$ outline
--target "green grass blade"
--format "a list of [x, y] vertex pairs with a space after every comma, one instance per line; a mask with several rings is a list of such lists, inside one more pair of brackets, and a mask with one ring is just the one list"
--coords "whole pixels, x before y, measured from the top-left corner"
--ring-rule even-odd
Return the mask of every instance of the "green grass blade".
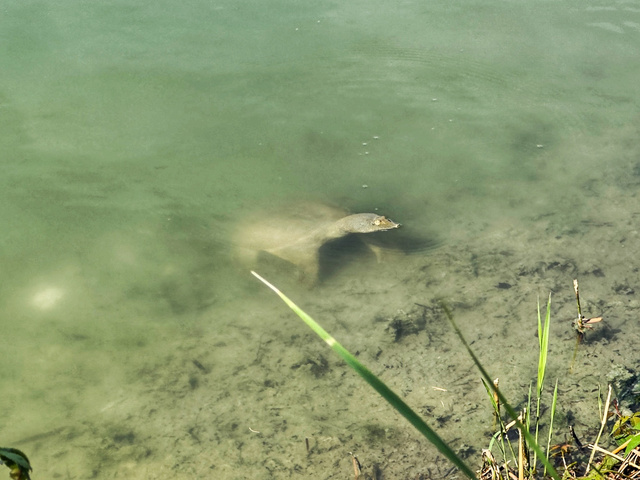
[[446, 457], [470, 479], [476, 480], [475, 474], [464, 462], [406, 403], [375, 375], [363, 365], [346, 349], [338, 342], [314, 320], [278, 289], [252, 270], [252, 274], [272, 290], [321, 338], [351, 367], [403, 416]]
[[542, 340], [543, 336], [541, 315], [539, 298], [538, 296], [537, 305], [537, 309], [538, 327], [538, 331], [539, 349], [542, 350]]
[[492, 404], [494, 411], [494, 412], [498, 417], [500, 416], [500, 412], [497, 404], [494, 397], [493, 391], [493, 387], [489, 387], [489, 386], [483, 377], [481, 380], [486, 390]]
[[541, 326], [540, 306], [538, 301], [538, 325], [539, 343], [540, 349], [538, 369], [537, 390], [538, 398], [540, 398], [542, 392], [545, 376], [548, 352], [550, 325], [551, 295], [550, 293], [548, 300], [544, 326]]
[[[551, 293], [549, 295], [545, 319], [544, 324], [542, 324], [539, 298], [537, 303], [538, 323], [539, 357], [537, 383], [536, 394], [537, 392], [536, 406], [535, 429], [535, 441], [538, 442], [539, 437], [540, 413], [541, 399], [544, 383], [548, 354], [550, 326]], [[537, 451], [534, 451], [533, 467], [535, 467], [537, 459]], [[546, 457], [548, 461], [548, 451]]]

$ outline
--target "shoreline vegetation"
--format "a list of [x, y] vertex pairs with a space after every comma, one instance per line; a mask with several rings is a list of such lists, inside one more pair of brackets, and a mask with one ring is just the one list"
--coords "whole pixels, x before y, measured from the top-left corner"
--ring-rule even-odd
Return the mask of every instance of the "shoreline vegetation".
[[[640, 392], [636, 392], [639, 383], [635, 377], [636, 384], [630, 392], [615, 392], [621, 398], [613, 397], [613, 385], [608, 384], [605, 402], [599, 394], [600, 429], [593, 443], [585, 444], [577, 437], [571, 425], [568, 426], [575, 444], [568, 442], [552, 444], [556, 439], [554, 424], [558, 399], [558, 379], [556, 379], [550, 401], [543, 398], [551, 327], [551, 295], [549, 295], [543, 322], [539, 301], [538, 306], [538, 335], [539, 358], [534, 399], [532, 394], [533, 386], [531, 382], [524, 408], [514, 409], [499, 388], [499, 380], [492, 378], [473, 351], [455, 322], [452, 311], [444, 301], [440, 300], [440, 306], [458, 337], [479, 370], [494, 412], [494, 425], [498, 427], [487, 449], [482, 449], [482, 465], [477, 474], [456, 452], [456, 446], [447, 444], [420, 416], [379, 378], [368, 369], [314, 320], [276, 287], [252, 270], [254, 276], [279, 296], [291, 310], [295, 313], [366, 382], [435, 447], [462, 473], [471, 480], [529, 480], [549, 478], [560, 480], [579, 478], [620, 480], [640, 477]], [[573, 280], [578, 313], [573, 325], [577, 336], [570, 371], [574, 371], [579, 348], [588, 330], [601, 321], [602, 317], [586, 318], [581, 312], [578, 279]], [[376, 472], [373, 478], [365, 473], [357, 457], [351, 453], [354, 479], [379, 478]], [[602, 447], [603, 435], [611, 437], [617, 448], [610, 450]], [[542, 414], [549, 410], [548, 422], [544, 422]], [[623, 412], [620, 406], [623, 401], [627, 404]], [[546, 442], [541, 434], [546, 428]], [[495, 448], [499, 451], [497, 456], [492, 452]]]

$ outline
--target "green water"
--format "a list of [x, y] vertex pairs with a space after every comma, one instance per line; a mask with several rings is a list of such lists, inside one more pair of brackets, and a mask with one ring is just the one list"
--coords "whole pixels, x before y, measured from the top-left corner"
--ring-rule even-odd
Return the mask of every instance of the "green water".
[[[209, 478], [202, 434], [193, 451], [155, 445], [145, 450], [143, 438], [160, 438], [167, 432], [145, 429], [138, 404], [153, 403], [152, 391], [172, 392], [173, 380], [192, 386], [192, 361], [208, 353], [229, 371], [243, 368], [243, 347], [253, 362], [261, 338], [253, 325], [265, 322], [247, 277], [231, 260], [233, 224], [245, 214], [310, 198], [337, 204], [354, 211], [379, 211], [404, 224], [404, 235], [417, 241], [405, 265], [428, 264], [438, 251], [419, 247], [436, 244], [445, 249], [482, 241], [490, 230], [524, 231], [533, 258], [550, 246], [536, 241], [574, 233], [578, 250], [589, 252], [588, 265], [619, 268], [620, 282], [636, 283], [630, 257], [604, 253], [607, 235], [590, 251], [584, 225], [613, 222], [612, 244], [633, 244], [640, 178], [638, 133], [640, 5], [637, 1], [429, 2], [164, 1], [34, 2], [6, 0], [0, 15], [0, 119], [1, 145], [0, 234], [3, 365], [0, 380], [0, 444], [28, 450], [36, 469], [34, 477], [109, 478], [119, 471], [131, 478]], [[324, 280], [328, 296], [362, 277], [362, 269]], [[250, 478], [235, 466], [251, 464], [246, 452], [215, 473], [220, 478]], [[179, 404], [157, 408], [168, 430], [181, 408]], [[134, 437], [126, 436], [133, 417], [141, 421]], [[549, 219], [541, 233], [539, 219]], [[380, 291], [394, 288], [380, 282]]]

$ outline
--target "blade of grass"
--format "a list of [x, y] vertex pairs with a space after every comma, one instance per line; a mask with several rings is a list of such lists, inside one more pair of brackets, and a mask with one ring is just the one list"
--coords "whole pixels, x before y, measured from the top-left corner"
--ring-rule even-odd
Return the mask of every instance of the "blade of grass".
[[446, 457], [470, 479], [476, 480], [475, 474], [464, 462], [405, 402], [375, 375], [363, 365], [346, 349], [338, 342], [314, 320], [274, 286], [258, 274], [253, 271], [251, 273], [273, 291], [323, 340], [353, 369], [403, 416], [426, 438]]
[[498, 418], [500, 417], [500, 413], [493, 392], [493, 387], [490, 387], [484, 379], [481, 379], [482, 382], [486, 390], [491, 402], [494, 409], [494, 413]]
[[541, 325], [540, 305], [538, 300], [538, 331], [540, 352], [539, 356], [537, 389], [538, 399], [541, 395], [545, 376], [548, 352], [550, 325], [551, 295], [550, 293], [548, 300], [544, 326]]

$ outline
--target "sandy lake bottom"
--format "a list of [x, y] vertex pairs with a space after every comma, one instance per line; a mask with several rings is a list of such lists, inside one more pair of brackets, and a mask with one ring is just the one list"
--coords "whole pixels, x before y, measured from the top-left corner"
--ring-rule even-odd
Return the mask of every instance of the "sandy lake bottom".
[[[181, 478], [349, 478], [352, 473], [350, 451], [358, 456], [366, 478], [460, 478], [447, 462], [273, 295], [247, 274], [234, 298], [223, 301], [224, 308], [205, 303], [195, 312], [176, 315], [177, 323], [146, 343], [154, 329], [148, 325], [131, 334], [121, 350], [103, 351], [91, 346], [93, 332], [57, 326], [75, 351], [72, 372], [64, 350], [55, 344], [40, 349], [40, 367], [55, 373], [13, 390], [11, 417], [30, 420], [11, 423], [3, 430], [36, 460], [37, 477], [158, 479]], [[606, 389], [607, 375], [621, 367], [638, 372], [638, 282], [637, 199], [634, 192], [609, 186], [599, 195], [584, 201], [612, 206], [567, 227], [551, 214], [522, 223], [512, 221], [483, 226], [474, 237], [417, 254], [389, 253], [380, 264], [366, 253], [326, 273], [321, 284], [310, 292], [285, 277], [270, 277], [394, 390], [476, 469], [492, 433], [492, 411], [478, 372], [444, 317], [438, 301], [445, 299], [472, 348], [515, 405], [522, 405], [537, 368], [536, 301], [552, 293], [552, 327], [546, 403], [554, 380], [559, 379], [559, 403], [556, 436], [562, 441], [568, 437], [568, 423], [585, 439], [592, 439], [598, 428], [598, 391]], [[576, 338], [571, 323], [576, 314], [572, 280], [579, 277], [584, 314], [604, 317], [580, 347], [574, 372], [568, 372]], [[48, 403], [64, 406], [55, 417], [33, 415]], [[172, 298], [179, 312], [180, 289], [175, 286], [162, 299]], [[135, 293], [129, 293], [127, 313], [136, 302]]]

